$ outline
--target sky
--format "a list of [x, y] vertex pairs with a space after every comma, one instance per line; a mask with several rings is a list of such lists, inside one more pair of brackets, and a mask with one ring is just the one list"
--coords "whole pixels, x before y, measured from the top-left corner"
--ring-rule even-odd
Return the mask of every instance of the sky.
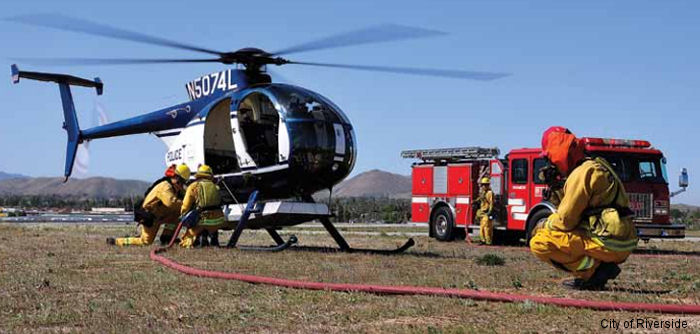
[[[691, 178], [688, 191], [672, 199], [676, 203], [700, 204], [700, 191], [693, 181], [700, 170], [699, 126], [700, 122], [700, 49], [695, 41], [700, 34], [700, 2], [692, 1], [271, 1], [112, 1], [26, 1], [5, 2], [0, 17], [41, 13], [59, 13], [214, 49], [231, 50], [252, 46], [274, 50], [333, 34], [389, 22], [449, 32], [439, 37], [360, 46], [295, 54], [291, 60], [508, 72], [512, 76], [487, 82], [333, 69], [287, 66], [274, 69], [278, 79], [314, 90], [336, 102], [350, 118], [358, 138], [358, 161], [352, 175], [375, 168], [408, 175], [412, 161], [399, 158], [401, 149], [465, 146], [498, 146], [503, 154], [513, 148], [538, 146], [542, 132], [551, 125], [564, 125], [578, 135], [648, 140], [667, 156], [672, 191], [676, 189], [680, 168], [687, 167]], [[12, 57], [197, 57], [196, 53], [26, 25], [0, 20], [0, 69], [6, 68], [7, 80], [0, 82], [0, 99], [5, 105], [0, 114], [0, 142], [4, 153], [0, 161], [0, 171], [36, 176], [62, 176], [66, 143], [58, 88], [52, 84], [27, 81], [12, 86], [9, 67]], [[91, 89], [73, 88], [82, 128], [92, 125], [96, 100], [113, 121], [187, 101], [185, 83], [204, 74], [224, 69], [225, 65], [210, 64], [105, 66], [30, 66], [19, 63], [21, 69], [67, 73], [89, 78], [99, 76], [105, 82], [105, 94], [97, 98]], [[90, 175], [147, 180], [157, 178], [164, 169], [165, 144], [152, 135], [133, 135], [90, 142]]]

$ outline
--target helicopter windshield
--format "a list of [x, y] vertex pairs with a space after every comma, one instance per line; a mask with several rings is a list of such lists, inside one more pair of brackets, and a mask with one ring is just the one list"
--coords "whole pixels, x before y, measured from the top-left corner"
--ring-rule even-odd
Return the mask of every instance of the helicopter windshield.
[[274, 94], [278, 101], [286, 111], [286, 118], [312, 119], [321, 120], [334, 123], [340, 123], [349, 124], [349, 120], [343, 112], [333, 102], [317, 93], [295, 86], [279, 84], [269, 86], [269, 90]]

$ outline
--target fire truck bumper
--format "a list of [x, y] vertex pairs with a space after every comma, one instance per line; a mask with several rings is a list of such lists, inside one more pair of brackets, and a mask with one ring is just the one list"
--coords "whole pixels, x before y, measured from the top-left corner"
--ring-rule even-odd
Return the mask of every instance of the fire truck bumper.
[[638, 237], [642, 239], [657, 238], [664, 238], [668, 239], [683, 238], [685, 237], [685, 228], [686, 228], [684, 224], [636, 224], [637, 232]]

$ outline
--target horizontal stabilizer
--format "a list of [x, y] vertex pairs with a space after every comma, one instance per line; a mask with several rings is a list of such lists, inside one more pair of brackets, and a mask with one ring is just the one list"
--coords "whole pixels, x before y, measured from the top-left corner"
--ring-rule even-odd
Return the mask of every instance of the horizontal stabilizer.
[[12, 82], [16, 84], [22, 78], [43, 81], [62, 83], [75, 86], [91, 87], [96, 89], [98, 95], [102, 95], [103, 89], [103, 82], [98, 78], [91, 80], [64, 74], [60, 74], [36, 72], [20, 71], [15, 63], [11, 66], [12, 74]]

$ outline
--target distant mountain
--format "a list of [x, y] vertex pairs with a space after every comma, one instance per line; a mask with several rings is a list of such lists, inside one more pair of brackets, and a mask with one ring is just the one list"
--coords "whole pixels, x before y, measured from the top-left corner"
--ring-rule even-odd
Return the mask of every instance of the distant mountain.
[[378, 197], [401, 198], [411, 198], [411, 177], [374, 169], [357, 175], [349, 179], [344, 180], [333, 189], [333, 197]]
[[137, 180], [120, 180], [111, 178], [99, 177], [95, 177], [83, 179], [70, 179], [67, 183], [63, 183], [63, 178], [49, 178], [45, 177], [35, 178], [23, 177], [25, 178], [17, 178], [0, 180], [0, 195], [51, 195], [64, 196], [76, 199], [88, 199], [101, 198], [108, 199], [142, 195], [151, 183]]
[[17, 174], [7, 173], [0, 171], [0, 180], [11, 179], [22, 178], [26, 178], [28, 177], [20, 174]]

